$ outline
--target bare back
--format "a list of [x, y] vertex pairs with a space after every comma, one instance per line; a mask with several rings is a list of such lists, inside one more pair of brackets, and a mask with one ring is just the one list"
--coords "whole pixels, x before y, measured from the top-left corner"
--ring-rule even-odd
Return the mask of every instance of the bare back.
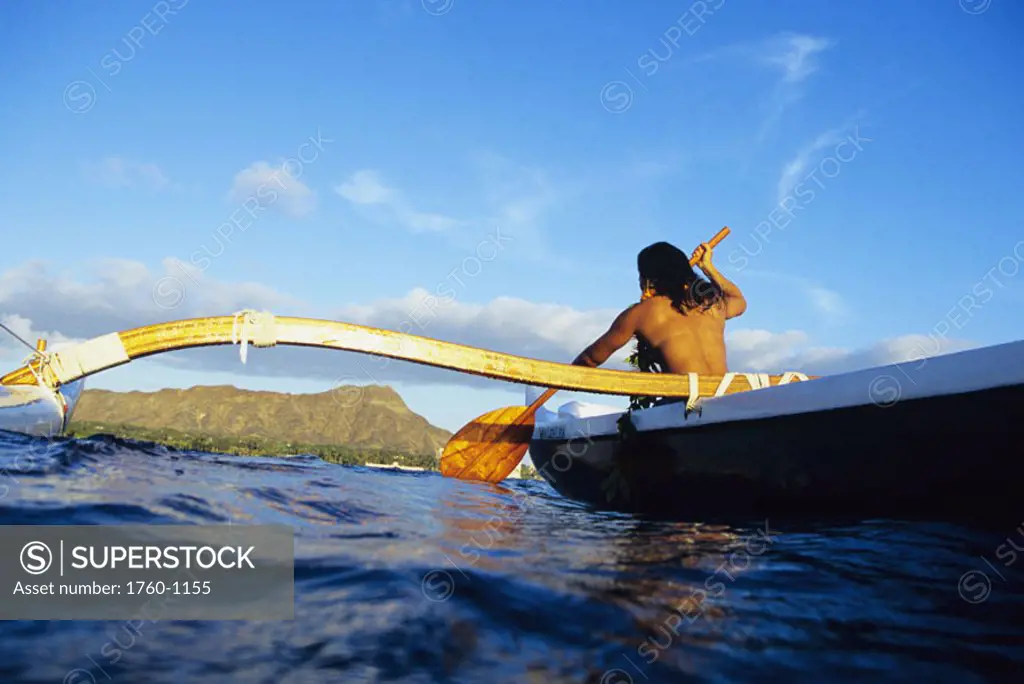
[[664, 296], [656, 296], [646, 300], [638, 306], [637, 332], [657, 353], [663, 363], [662, 371], [669, 373], [682, 373], [723, 374], [727, 372], [726, 351], [724, 335], [726, 318], [722, 305], [715, 305], [705, 311], [691, 309], [684, 314], [674, 307], [670, 299]]

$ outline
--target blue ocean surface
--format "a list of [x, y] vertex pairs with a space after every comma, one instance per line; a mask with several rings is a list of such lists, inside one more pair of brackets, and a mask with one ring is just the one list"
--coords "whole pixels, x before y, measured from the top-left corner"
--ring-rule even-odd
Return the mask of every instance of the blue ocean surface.
[[545, 482], [512, 480], [498, 487], [454, 481], [432, 473], [408, 473], [339, 466], [306, 456], [255, 458], [188, 452], [106, 437], [49, 441], [0, 432], [0, 513], [4, 524], [286, 524], [295, 530], [295, 619], [281, 622], [31, 621], [0, 623], [0, 682], [272, 682], [276, 684], [335, 682], [591, 682], [605, 684], [675, 682], [951, 682], [1021, 681], [1024, 662], [1024, 550], [1022, 511], [1007, 510], [1005, 529], [978, 529], [937, 522], [736, 520], [711, 522], [659, 521], [596, 511], [558, 496]]

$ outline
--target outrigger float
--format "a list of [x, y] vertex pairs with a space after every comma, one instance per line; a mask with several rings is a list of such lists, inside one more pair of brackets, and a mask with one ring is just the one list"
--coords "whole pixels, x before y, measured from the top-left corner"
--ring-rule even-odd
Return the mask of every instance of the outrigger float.
[[1024, 470], [1015, 428], [1024, 415], [1024, 341], [819, 378], [794, 372], [772, 375], [733, 372], [724, 376], [673, 375], [594, 369], [526, 358], [413, 335], [335, 321], [288, 317], [248, 310], [229, 316], [188, 319], [114, 333], [51, 352], [41, 340], [24, 366], [0, 377], [0, 429], [45, 437], [64, 434], [87, 377], [150, 355], [197, 347], [238, 344], [245, 363], [248, 347], [307, 346], [370, 354], [531, 386], [609, 395], [678, 398], [679, 402], [626, 413], [612, 409], [587, 416], [563, 411], [546, 420], [525, 424], [532, 463], [560, 494], [604, 508], [632, 512], [698, 516], [745, 513], [878, 516], [981, 517], [1004, 513], [1018, 498]]

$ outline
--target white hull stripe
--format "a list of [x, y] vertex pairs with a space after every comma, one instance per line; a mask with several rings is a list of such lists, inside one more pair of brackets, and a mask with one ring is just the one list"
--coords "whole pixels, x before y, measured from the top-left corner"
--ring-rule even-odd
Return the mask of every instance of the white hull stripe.
[[[632, 413], [632, 421], [638, 430], [688, 429], [702, 425], [760, 419], [853, 407], [874, 405], [884, 408], [899, 402], [1024, 384], [1024, 341], [1011, 343], [825, 377], [805, 382], [792, 382], [799, 374], [775, 386], [728, 395], [702, 398], [695, 411], [680, 403], [659, 406]], [[536, 439], [570, 439], [616, 434], [620, 411], [584, 418], [563, 417], [536, 425], [534, 435]]]

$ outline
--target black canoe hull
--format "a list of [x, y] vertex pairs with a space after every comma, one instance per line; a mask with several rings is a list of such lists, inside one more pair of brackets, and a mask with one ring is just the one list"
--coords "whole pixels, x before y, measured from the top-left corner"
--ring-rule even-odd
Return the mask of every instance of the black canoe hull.
[[1024, 384], [973, 392], [903, 401], [887, 407], [868, 405], [758, 419], [643, 432], [623, 442], [617, 435], [588, 437], [580, 433], [570, 440], [533, 439], [530, 449], [531, 460], [544, 477], [560, 494], [607, 510], [675, 516], [782, 515], [990, 519], [1011, 515], [1024, 490], [1024, 456], [1020, 431], [1024, 423]]

